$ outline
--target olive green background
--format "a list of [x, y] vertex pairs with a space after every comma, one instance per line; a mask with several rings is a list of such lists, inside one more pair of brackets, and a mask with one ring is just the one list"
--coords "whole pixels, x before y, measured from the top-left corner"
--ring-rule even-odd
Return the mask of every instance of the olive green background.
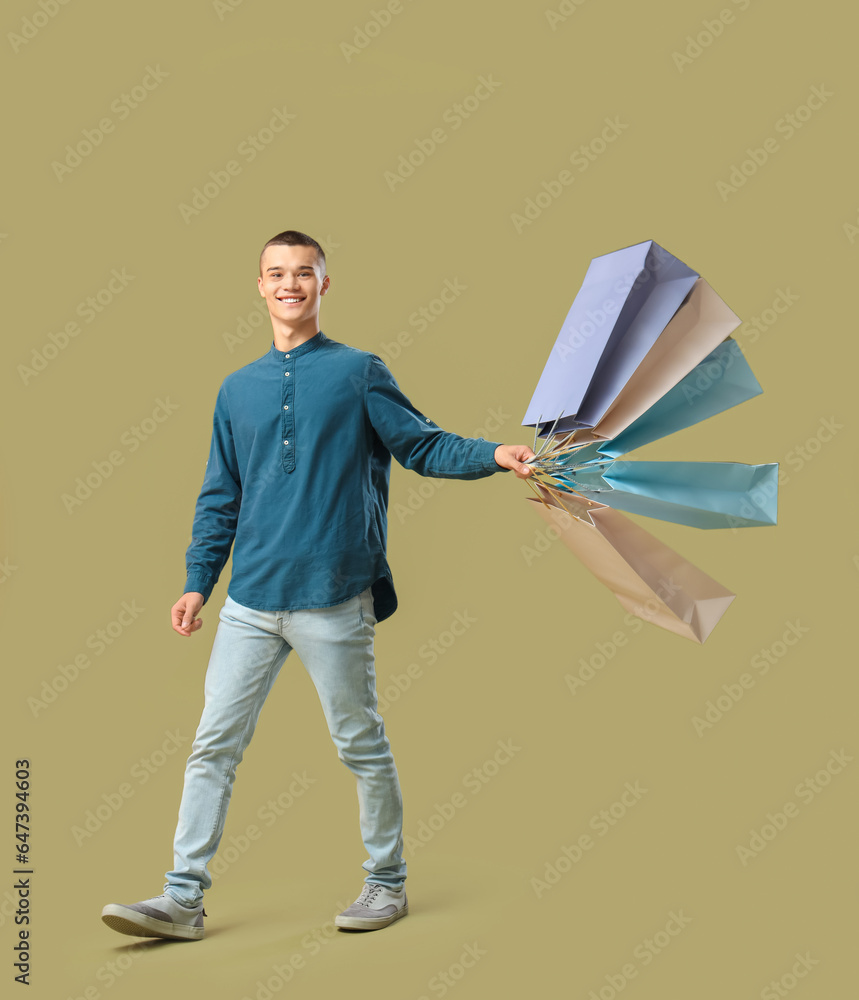
[[[27, 42], [7, 41], [1, 76], [7, 105], [0, 249], [4, 279], [2, 520], [4, 683], [0, 801], [6, 804], [0, 937], [11, 990], [14, 760], [32, 761], [32, 997], [136, 998], [192, 992], [221, 1000], [275, 996], [514, 997], [534, 988], [554, 997], [705, 998], [776, 996], [837, 1000], [855, 989], [857, 763], [855, 629], [859, 552], [855, 513], [857, 187], [855, 13], [837, 2], [611, 2], [480, 4], [411, 0], [352, 52], [344, 50], [383, 2], [111, 4], [103, 0], [37, 3], [13, 0], [4, 7], [4, 33], [35, 25]], [[511, 474], [438, 484], [394, 466], [388, 547], [401, 607], [377, 632], [377, 674], [404, 793], [411, 916], [379, 934], [333, 934], [331, 917], [359, 893], [364, 872], [353, 777], [335, 756], [313, 688], [294, 654], [287, 661], [238, 776], [203, 941], [189, 946], [122, 938], [100, 924], [101, 906], [160, 893], [208, 657], [230, 574], [228, 565], [190, 640], [171, 631], [220, 380], [269, 348], [268, 319], [243, 338], [239, 321], [257, 315], [256, 260], [263, 242], [286, 227], [310, 232], [331, 254], [320, 328], [330, 337], [382, 355], [413, 402], [447, 430], [531, 444], [520, 419], [591, 257], [652, 238], [700, 272], [746, 322], [736, 336], [765, 394], [640, 452], [646, 458], [783, 463], [778, 527], [710, 533], [641, 518], [648, 529], [739, 595], [704, 646], [634, 621], [530, 510], [528, 488]], [[746, 672], [755, 683], [700, 736], [693, 722]], [[61, 499], [115, 450], [123, 460], [70, 512]], [[393, 191], [385, 176], [439, 127], [444, 139]], [[575, 179], [526, 226], [512, 219], [566, 168]], [[107, 116], [114, 129], [60, 178], [54, 166]], [[233, 159], [241, 169], [186, 222], [180, 209]], [[449, 282], [465, 287], [422, 331], [409, 319]], [[789, 802], [791, 815], [754, 858], [737, 853]], [[829, 95], [789, 138], [777, 122], [804, 105], [815, 87]], [[134, 277], [86, 322], [86, 299], [108, 286], [114, 269]], [[645, 789], [604, 828], [598, 818], [629, 786]], [[495, 82], [466, 118], [451, 110], [475, 93], [481, 76]], [[133, 96], [151, 67], [163, 77], [141, 103]], [[717, 187], [746, 161], [746, 182], [733, 193]], [[276, 109], [295, 116], [279, 134], [265, 132]], [[624, 126], [597, 156], [606, 119]], [[585, 171], [569, 162], [581, 145], [595, 152]], [[851, 759], [815, 780], [835, 752]], [[169, 418], [151, 419], [160, 399], [171, 402]], [[63, 343], [60, 331], [77, 319], [81, 331]], [[259, 135], [255, 159], [238, 151]], [[572, 863], [582, 834], [593, 846]]]

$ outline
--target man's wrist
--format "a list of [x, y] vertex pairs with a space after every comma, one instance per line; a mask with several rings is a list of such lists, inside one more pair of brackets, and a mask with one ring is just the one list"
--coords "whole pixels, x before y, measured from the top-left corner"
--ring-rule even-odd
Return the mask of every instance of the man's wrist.
[[184, 594], [191, 593], [195, 593], [200, 594], [203, 598], [204, 603], [208, 600], [211, 594], [214, 584], [209, 578], [204, 578], [196, 575], [192, 575], [187, 577], [186, 583], [183, 592]]
[[496, 466], [496, 471], [503, 472], [511, 471], [508, 467], [501, 465], [498, 461], [498, 451], [504, 447], [502, 444], [497, 444], [494, 450], [493, 455], [493, 461]]

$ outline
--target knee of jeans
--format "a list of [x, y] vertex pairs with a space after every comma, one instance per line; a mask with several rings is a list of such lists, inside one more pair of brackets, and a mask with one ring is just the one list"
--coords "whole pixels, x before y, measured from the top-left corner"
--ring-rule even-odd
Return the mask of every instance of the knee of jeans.
[[394, 759], [390, 748], [387, 744], [385, 747], [363, 748], [338, 748], [338, 758], [354, 773], [388, 773], [394, 769]]
[[384, 725], [380, 716], [373, 719], [368, 719], [358, 728], [350, 730], [332, 731], [331, 735], [337, 747], [338, 755], [342, 761], [377, 759], [390, 756], [390, 744], [384, 729]]
[[197, 733], [193, 742], [190, 759], [199, 760], [210, 760], [225, 756], [234, 756], [238, 762], [241, 758], [249, 740], [236, 732], [224, 730], [209, 730]]

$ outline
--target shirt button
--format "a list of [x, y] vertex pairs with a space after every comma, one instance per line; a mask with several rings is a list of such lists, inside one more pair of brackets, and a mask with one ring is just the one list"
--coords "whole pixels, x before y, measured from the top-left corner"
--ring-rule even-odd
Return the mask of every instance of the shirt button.
[[284, 443], [284, 445], [288, 445], [290, 441], [286, 440], [282, 443]]
[[425, 418], [426, 422], [429, 423], [431, 422], [430, 418]]
[[285, 354], [285, 358], [287, 358], [287, 360], [290, 356], [289, 354]]
[[289, 372], [285, 372], [285, 377], [289, 376], [290, 374]]
[[289, 406], [288, 405], [284, 405], [283, 409], [288, 410], [289, 408]]

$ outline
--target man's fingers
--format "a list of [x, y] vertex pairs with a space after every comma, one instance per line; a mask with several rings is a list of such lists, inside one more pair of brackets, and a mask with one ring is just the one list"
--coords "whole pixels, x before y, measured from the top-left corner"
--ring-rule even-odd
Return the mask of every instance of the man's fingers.
[[188, 622], [175, 620], [173, 624], [173, 629], [182, 635], [189, 636], [200, 629], [203, 623], [203, 620], [198, 618]]
[[202, 619], [195, 617], [204, 603], [202, 595], [193, 594], [186, 594], [171, 608], [171, 617], [172, 627], [180, 634], [189, 635], [198, 630], [203, 624]]

